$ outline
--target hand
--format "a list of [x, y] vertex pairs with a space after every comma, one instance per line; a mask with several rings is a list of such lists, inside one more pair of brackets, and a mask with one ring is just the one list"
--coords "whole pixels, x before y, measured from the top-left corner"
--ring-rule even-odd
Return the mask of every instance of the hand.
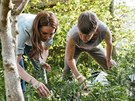
[[109, 70], [111, 67], [116, 65], [116, 62], [113, 60], [107, 60], [107, 66]]
[[44, 68], [49, 72], [51, 72], [51, 66], [47, 63], [45, 63], [41, 66]]
[[81, 75], [77, 77], [78, 82], [81, 84], [82, 82], [82, 89], [88, 93], [89, 91], [90, 93], [90, 87], [85, 77]]
[[37, 91], [41, 97], [48, 97], [50, 94], [50, 92], [46, 86], [41, 82], [37, 81], [38, 82], [34, 82], [32, 85]]
[[80, 75], [77, 77], [78, 82], [81, 83], [85, 81], [86, 79], [84, 76]]
[[112, 66], [111, 60], [107, 60], [107, 66], [109, 70]]

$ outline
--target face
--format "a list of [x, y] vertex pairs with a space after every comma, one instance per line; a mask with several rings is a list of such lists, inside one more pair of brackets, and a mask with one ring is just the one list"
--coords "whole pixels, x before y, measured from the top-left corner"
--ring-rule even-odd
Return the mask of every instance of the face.
[[80, 30], [79, 32], [79, 36], [81, 40], [85, 43], [86, 43], [91, 40], [91, 39], [93, 36], [95, 32], [95, 31], [92, 32], [86, 35], [87, 34], [83, 34]]
[[55, 32], [55, 29], [50, 26], [44, 26], [40, 29], [41, 33], [41, 40], [44, 42], [53, 37]]

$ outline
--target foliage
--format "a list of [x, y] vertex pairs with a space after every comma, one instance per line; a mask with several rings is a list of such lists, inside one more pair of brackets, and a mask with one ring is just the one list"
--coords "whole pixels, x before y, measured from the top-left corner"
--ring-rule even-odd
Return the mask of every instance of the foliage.
[[[0, 101], [5, 101], [5, 96], [6, 98], [5, 94], [6, 96], [5, 92], [5, 88], [4, 83], [5, 85], [4, 81], [4, 77], [3, 73], [4, 69], [1, 67], [3, 67], [2, 60], [0, 60], [0, 68], [1, 66], [0, 71]], [[2, 58], [1, 55], [0, 57]]]
[[[61, 2], [56, 2], [54, 3], [56, 4], [51, 7], [47, 6], [48, 5], [41, 2], [43, 0], [31, 0], [25, 11], [27, 13], [35, 13], [35, 14], [40, 11], [45, 10], [53, 11], [56, 15], [58, 18], [59, 23], [59, 27], [56, 34], [54, 38], [53, 46], [51, 47], [50, 48], [50, 55], [48, 58], [47, 62], [52, 66], [52, 70], [54, 70], [50, 73], [47, 73], [48, 78], [48, 82], [47, 87], [51, 90], [52, 96], [47, 99], [43, 98], [40, 98], [36, 92], [31, 86], [32, 85], [27, 84], [26, 92], [24, 93], [26, 101], [49, 101], [47, 100], [54, 101], [108, 101], [133, 101], [135, 100], [134, 96], [129, 94], [129, 92], [132, 92], [130, 88], [134, 87], [128, 76], [130, 74], [134, 73], [135, 71], [135, 63], [134, 65], [135, 57], [135, 53], [134, 40], [132, 37], [135, 35], [133, 31], [125, 31], [121, 25], [127, 20], [121, 20], [121, 16], [123, 16], [123, 12], [127, 12], [127, 8], [122, 6], [114, 8], [116, 9], [115, 15], [114, 19], [110, 14], [109, 9], [109, 5], [111, 1], [112, 0], [80, 0], [80, 3], [76, 2], [76, 0], [68, 0], [70, 1], [65, 3]], [[95, 12], [99, 18], [101, 20], [106, 23], [112, 32], [115, 37], [115, 40], [113, 44], [116, 45], [117, 53], [117, 57], [115, 57], [115, 61], [116, 60], [118, 65], [111, 70], [107, 71], [108, 75], [107, 78], [109, 82], [109, 85], [104, 86], [99, 83], [97, 83], [91, 86], [91, 93], [87, 95], [84, 95], [84, 89], [82, 89], [81, 83], [80, 85], [75, 81], [63, 81], [62, 78], [62, 70], [64, 67], [64, 57], [66, 41], [66, 36], [68, 31], [73, 25], [77, 23], [77, 19], [80, 13], [87, 10], [91, 10]], [[102, 71], [92, 58], [87, 56], [84, 52], [78, 61], [78, 64], [77, 64], [80, 72], [90, 80], [93, 78], [89, 78], [91, 72], [96, 71]], [[0, 101], [4, 101], [5, 97], [4, 88], [3, 70], [4, 69], [0, 68], [0, 74], [2, 78], [0, 78], [0, 84], [2, 85], [0, 88]], [[37, 75], [41, 76], [37, 71], [33, 71], [31, 67], [31, 62], [30, 64], [27, 58], [24, 60], [26, 61], [27, 69], [28, 72], [33, 75]], [[120, 41], [124, 38], [129, 41], [127, 41], [124, 44], [125, 41]], [[2, 63], [0, 60], [0, 62], [2, 68]], [[41, 77], [38, 79], [42, 81]], [[119, 45], [117, 44], [122, 43]]]

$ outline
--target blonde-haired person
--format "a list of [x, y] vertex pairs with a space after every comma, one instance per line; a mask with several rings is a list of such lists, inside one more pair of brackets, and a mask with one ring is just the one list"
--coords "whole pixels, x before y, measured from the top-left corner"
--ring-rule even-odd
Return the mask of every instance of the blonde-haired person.
[[[112, 44], [112, 34], [109, 29], [103, 22], [99, 20], [95, 13], [94, 13], [90, 11], [86, 11], [81, 13], [78, 19], [78, 23], [71, 28], [68, 33], [67, 38], [66, 44], [65, 59], [65, 65], [63, 73], [63, 79], [71, 79], [71, 75], [70, 70], [71, 70], [75, 77], [80, 83], [84, 81], [86, 79], [78, 70], [76, 64], [78, 58], [81, 52], [87, 52], [102, 68], [106, 70], [112, 67], [113, 63], [112, 58], [111, 60]], [[100, 43], [104, 40], [105, 40], [106, 46], [106, 56], [104, 50], [101, 46]]]
[[48, 50], [50, 45], [52, 44], [54, 35], [55, 35], [58, 26], [58, 22], [56, 17], [54, 13], [47, 11], [41, 11], [43, 12], [39, 12], [37, 15], [31, 14], [20, 14], [17, 18], [17, 29], [18, 33], [17, 40], [17, 64], [20, 77], [25, 81], [32, 84], [32, 85], [37, 91], [41, 96], [46, 97], [50, 94], [49, 89], [42, 83], [37, 80], [32, 76], [27, 73], [22, 67], [24, 67], [23, 65], [23, 61], [21, 64], [20, 62], [22, 59], [22, 55], [25, 54], [27, 55], [32, 62], [32, 63], [35, 68], [35, 69], [39, 69], [39, 65], [35, 62], [39, 62], [40, 65], [43, 65], [41, 66], [49, 71], [51, 70], [51, 69], [50, 65], [45, 62], [48, 56], [49, 50]]

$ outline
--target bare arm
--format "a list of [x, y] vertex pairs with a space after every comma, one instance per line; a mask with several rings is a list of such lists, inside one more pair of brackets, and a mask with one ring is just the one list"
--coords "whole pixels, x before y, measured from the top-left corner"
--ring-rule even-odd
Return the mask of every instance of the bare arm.
[[76, 63], [74, 57], [73, 59], [75, 48], [75, 43], [71, 37], [69, 37], [68, 41], [67, 39], [66, 50], [66, 55], [65, 53], [66, 57], [67, 58], [65, 58], [67, 63], [69, 66], [72, 72], [75, 76], [77, 78], [81, 75], [78, 70], [76, 66]]
[[[17, 60], [17, 65], [20, 77], [24, 80], [29, 83], [30, 79], [31, 81], [32, 76], [29, 75], [19, 64], [20, 61], [22, 57], [21, 55], [18, 55]], [[38, 81], [33, 78], [33, 81], [34, 79], [37, 83]]]
[[32, 85], [38, 92], [41, 96], [46, 96], [47, 98], [48, 94], [50, 94], [50, 93], [47, 87], [42, 83], [38, 81], [33, 77], [26, 72], [19, 64], [20, 60], [22, 57], [23, 56], [19, 55], [17, 57], [17, 65], [19, 74], [22, 79], [27, 82], [32, 84]]
[[106, 48], [106, 59], [108, 67], [112, 66], [110, 64], [111, 59], [112, 47], [112, 34], [108, 29], [108, 33], [107, 31], [105, 38]]

